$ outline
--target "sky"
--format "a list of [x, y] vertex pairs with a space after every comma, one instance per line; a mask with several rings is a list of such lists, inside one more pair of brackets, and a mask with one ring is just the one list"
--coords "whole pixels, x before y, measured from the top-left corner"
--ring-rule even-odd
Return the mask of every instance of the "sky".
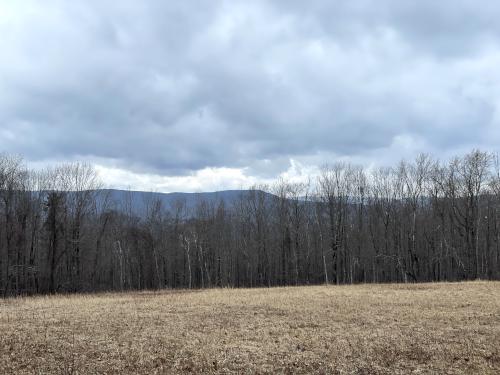
[[487, 0], [376, 0], [245, 0], [176, 0], [68, 0], [0, 0], [0, 152], [23, 155], [28, 165], [38, 168], [55, 163], [83, 161], [93, 163], [107, 187], [162, 191], [210, 191], [242, 188], [283, 178], [298, 182], [318, 173], [320, 166], [340, 160], [368, 166], [393, 165], [402, 158], [410, 159], [423, 151], [444, 159], [477, 148], [498, 153], [500, 145], [500, 2]]

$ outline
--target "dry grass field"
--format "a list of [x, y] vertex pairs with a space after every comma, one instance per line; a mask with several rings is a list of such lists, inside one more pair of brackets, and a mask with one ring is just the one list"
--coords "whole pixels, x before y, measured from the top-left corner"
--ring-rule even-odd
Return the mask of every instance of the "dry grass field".
[[411, 285], [378, 285], [297, 287], [265, 289], [142, 292], [134, 293], [21, 298], [0, 300], [0, 373], [41, 374], [53, 373], [96, 374], [231, 373], [404, 374], [409, 373], [468, 374], [473, 373], [500, 374], [500, 282], [470, 282]]

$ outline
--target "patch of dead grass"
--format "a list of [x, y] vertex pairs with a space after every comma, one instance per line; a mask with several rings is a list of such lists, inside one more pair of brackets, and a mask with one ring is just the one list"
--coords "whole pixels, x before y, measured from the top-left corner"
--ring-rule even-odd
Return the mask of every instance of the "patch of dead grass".
[[401, 374], [412, 373], [468, 374], [473, 373], [500, 374], [500, 282], [469, 282], [413, 285], [316, 286], [263, 289], [221, 289], [197, 291], [174, 291], [20, 298], [0, 301], [0, 374], [64, 373], [92, 374], [233, 373]]

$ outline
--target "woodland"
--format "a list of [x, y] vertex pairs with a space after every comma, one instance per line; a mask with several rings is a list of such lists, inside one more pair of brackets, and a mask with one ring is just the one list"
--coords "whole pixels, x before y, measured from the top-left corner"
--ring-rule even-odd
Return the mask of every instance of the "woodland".
[[20, 156], [0, 155], [0, 292], [2, 296], [62, 293], [176, 288], [265, 287], [292, 285], [452, 281], [483, 279], [500, 279], [500, 168], [498, 156], [477, 149], [443, 162], [423, 153], [410, 162], [405, 160], [388, 167], [370, 168], [339, 162], [322, 167], [320, 174], [306, 183], [281, 180], [269, 186], [263, 185], [244, 190], [231, 202], [200, 199], [190, 207], [181, 198], [167, 208], [156, 198], [144, 202], [144, 213], [135, 212], [131, 204], [132, 194], [117, 203], [110, 200], [94, 168], [86, 163], [61, 164], [41, 170], [30, 170]]

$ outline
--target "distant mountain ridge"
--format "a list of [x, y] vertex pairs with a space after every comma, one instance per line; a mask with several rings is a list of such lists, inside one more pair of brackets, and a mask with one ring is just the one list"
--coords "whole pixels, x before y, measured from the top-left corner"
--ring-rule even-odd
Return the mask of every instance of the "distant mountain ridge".
[[269, 200], [275, 195], [257, 190], [225, 190], [213, 192], [186, 193], [182, 192], [163, 193], [157, 192], [134, 191], [115, 189], [102, 189], [98, 191], [101, 203], [107, 198], [110, 208], [119, 209], [129, 208], [136, 214], [142, 216], [146, 213], [148, 205], [156, 201], [160, 201], [163, 209], [167, 211], [173, 212], [177, 203], [183, 203], [186, 210], [191, 211], [202, 201], [212, 204], [217, 204], [222, 201], [226, 205], [231, 206], [243, 197], [247, 197], [254, 192], [259, 192], [264, 194]]

